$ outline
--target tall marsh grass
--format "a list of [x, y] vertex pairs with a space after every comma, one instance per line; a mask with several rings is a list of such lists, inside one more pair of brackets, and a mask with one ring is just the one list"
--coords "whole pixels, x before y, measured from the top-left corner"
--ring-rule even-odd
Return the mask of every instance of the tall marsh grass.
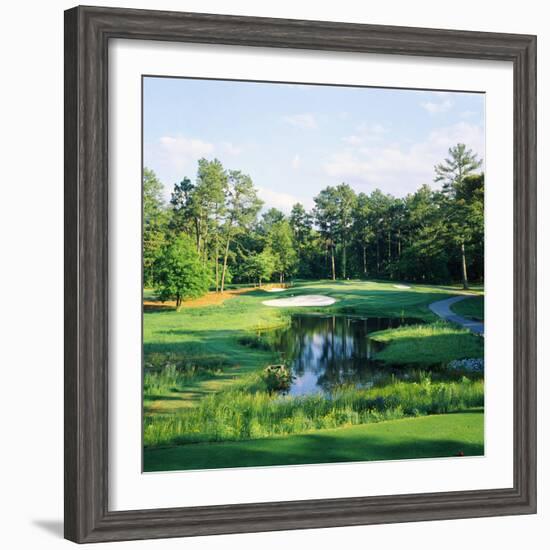
[[363, 389], [352, 387], [340, 389], [330, 396], [316, 395], [297, 397], [272, 395], [263, 391], [252, 392], [240, 389], [221, 392], [206, 397], [195, 407], [174, 415], [146, 417], [144, 427], [144, 443], [146, 447], [175, 444], [252, 439], [306, 432], [319, 429], [356, 425], [406, 417], [454, 412], [484, 405], [484, 385], [482, 380], [473, 381], [467, 378], [449, 382], [433, 382], [428, 375], [418, 382], [396, 381], [385, 386]]
[[223, 371], [228, 365], [222, 357], [211, 355], [197, 356], [187, 359], [171, 353], [152, 353], [145, 356], [145, 368], [143, 384], [145, 399], [181, 390], [190, 382], [210, 377]]

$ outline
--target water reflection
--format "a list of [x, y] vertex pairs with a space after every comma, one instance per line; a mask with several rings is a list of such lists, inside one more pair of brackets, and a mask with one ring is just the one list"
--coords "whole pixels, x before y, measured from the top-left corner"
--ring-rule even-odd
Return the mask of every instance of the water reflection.
[[387, 378], [391, 374], [406, 377], [404, 370], [381, 365], [372, 358], [377, 345], [367, 336], [373, 332], [406, 324], [418, 324], [421, 320], [408, 318], [365, 318], [337, 316], [294, 315], [288, 328], [276, 330], [270, 334], [271, 343], [281, 354], [286, 365], [291, 368], [294, 378], [288, 393], [292, 395], [304, 395], [318, 393], [330, 393], [334, 388], [343, 384], [350, 384], [369, 387]]

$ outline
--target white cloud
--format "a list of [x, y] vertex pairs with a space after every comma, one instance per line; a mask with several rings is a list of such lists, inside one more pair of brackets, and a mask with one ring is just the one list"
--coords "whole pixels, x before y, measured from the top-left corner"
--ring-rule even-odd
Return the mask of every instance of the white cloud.
[[353, 146], [358, 146], [367, 142], [378, 141], [382, 139], [384, 135], [388, 133], [389, 130], [384, 126], [378, 123], [373, 124], [361, 123], [356, 128], [356, 133], [342, 138], [342, 141]]
[[267, 210], [272, 207], [279, 209], [288, 214], [291, 210], [293, 205], [300, 201], [307, 208], [312, 207], [312, 199], [304, 199], [288, 193], [274, 191], [274, 190], [262, 187], [257, 187], [259, 196], [264, 202], [264, 210]]
[[287, 115], [282, 118], [287, 123], [295, 127], [303, 129], [313, 129], [317, 128], [317, 122], [315, 116], [310, 113], [300, 113], [302, 114]]
[[481, 157], [484, 157], [484, 127], [462, 122], [432, 131], [425, 141], [406, 146], [391, 145], [385, 146], [366, 146], [353, 150], [344, 150], [333, 154], [323, 166], [324, 172], [332, 178], [345, 181], [367, 192], [379, 187], [388, 192], [400, 196], [413, 192], [421, 185], [426, 183], [433, 186], [434, 166], [448, 156], [448, 148], [460, 142], [464, 143]]
[[360, 136], [353, 134], [355, 135], [346, 136], [342, 138], [342, 141], [350, 145], [355, 146], [362, 144], [364, 139]]
[[295, 154], [291, 162], [291, 164], [294, 169], [298, 169], [300, 167], [301, 163], [301, 159], [299, 154]]
[[448, 111], [453, 107], [453, 102], [449, 99], [444, 99], [443, 101], [431, 102], [430, 101], [421, 103], [421, 106], [432, 115], [443, 113]]
[[221, 151], [229, 155], [235, 156], [240, 155], [243, 151], [242, 147], [240, 147], [230, 142], [222, 142], [220, 146]]
[[214, 152], [215, 147], [212, 143], [206, 142], [200, 139], [193, 138], [189, 138], [182, 136], [164, 136], [160, 138], [160, 150], [163, 162], [175, 169], [181, 171], [189, 167], [190, 164], [194, 162], [199, 158], [210, 155]]

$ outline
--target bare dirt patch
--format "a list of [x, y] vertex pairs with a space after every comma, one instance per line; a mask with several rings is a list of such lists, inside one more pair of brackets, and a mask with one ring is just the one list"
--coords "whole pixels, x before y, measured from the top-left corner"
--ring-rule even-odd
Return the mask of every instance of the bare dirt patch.
[[[210, 292], [202, 297], [190, 300], [184, 301], [181, 306], [181, 309], [190, 308], [196, 308], [219, 305], [223, 304], [227, 300], [237, 295], [245, 293], [256, 289], [253, 287], [242, 288], [227, 290], [222, 293]], [[145, 311], [172, 309], [176, 308], [176, 301], [169, 301], [163, 302], [155, 300], [146, 300], [143, 301], [143, 306]]]

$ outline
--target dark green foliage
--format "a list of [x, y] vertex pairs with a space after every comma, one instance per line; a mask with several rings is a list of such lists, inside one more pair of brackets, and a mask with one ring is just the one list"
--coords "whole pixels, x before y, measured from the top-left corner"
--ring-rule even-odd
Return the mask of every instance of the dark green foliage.
[[380, 278], [425, 283], [446, 283], [461, 280], [466, 288], [469, 280], [483, 281], [484, 271], [484, 174], [476, 174], [482, 163], [464, 144], [449, 148], [449, 158], [435, 167], [435, 181], [443, 184], [441, 191], [425, 185], [403, 198], [397, 198], [378, 189], [368, 193], [357, 193], [345, 183], [324, 188], [314, 198], [315, 207], [309, 213], [300, 202], [294, 205], [289, 215], [273, 207], [261, 214], [262, 203], [252, 178], [240, 171], [225, 169], [217, 159], [199, 161], [195, 183], [186, 177], [174, 187], [169, 207], [163, 205], [161, 197], [162, 186], [151, 170], [144, 170], [144, 279], [147, 286], [157, 284], [155, 269], [157, 256], [164, 244], [178, 236], [187, 235], [193, 243], [201, 263], [211, 271], [214, 288], [222, 291], [231, 278], [234, 283], [262, 283], [277, 279], [281, 283], [293, 278], [318, 279]]
[[246, 347], [268, 351], [272, 349], [270, 344], [263, 338], [259, 335], [247, 335], [238, 339], [238, 343]]
[[175, 300], [177, 309], [181, 304], [183, 299], [199, 297], [207, 292], [210, 285], [210, 275], [207, 269], [201, 262], [198, 254], [189, 237], [183, 235], [164, 245], [161, 250], [155, 263], [156, 277], [156, 291], [160, 301]]
[[284, 365], [270, 365], [264, 369], [263, 375], [263, 379], [269, 392], [275, 392], [287, 390], [289, 389], [292, 382], [292, 372]]
[[143, 176], [143, 272], [144, 286], [153, 286], [155, 279], [155, 262], [159, 254], [160, 250], [166, 239], [166, 235], [168, 218], [163, 199], [163, 185], [158, 179], [155, 173], [147, 168], [144, 167]]
[[240, 272], [242, 277], [251, 282], [257, 283], [260, 287], [263, 281], [264, 282], [270, 279], [275, 270], [276, 262], [276, 258], [269, 248], [265, 248], [262, 252], [258, 254], [254, 253], [250, 254], [244, 261]]

